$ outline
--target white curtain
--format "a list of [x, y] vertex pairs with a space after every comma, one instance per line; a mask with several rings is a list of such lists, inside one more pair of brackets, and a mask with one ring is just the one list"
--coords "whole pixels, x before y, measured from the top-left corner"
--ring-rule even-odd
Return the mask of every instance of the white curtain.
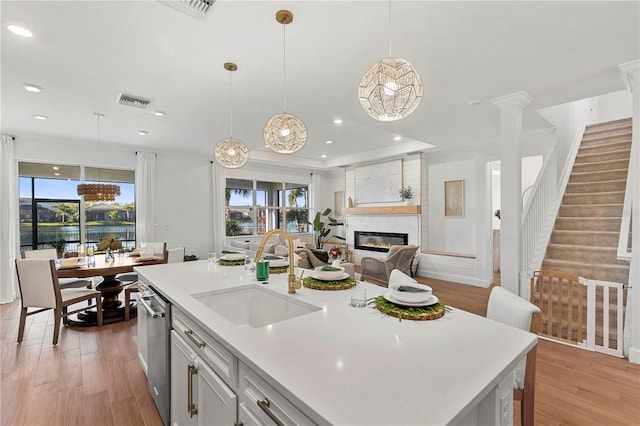
[[212, 189], [211, 192], [211, 228], [210, 249], [219, 254], [223, 249], [226, 235], [225, 214], [225, 195], [226, 179], [224, 167], [214, 161], [211, 164]]
[[136, 224], [136, 238], [137, 242], [155, 241], [155, 228], [154, 230], [155, 217], [154, 213], [155, 207], [154, 201], [155, 197], [156, 171], [156, 154], [147, 152], [137, 152], [137, 163], [135, 177]]
[[17, 288], [17, 280], [15, 268], [15, 260], [19, 255], [19, 246], [18, 237], [19, 233], [18, 178], [15, 155], [15, 143], [11, 136], [1, 135], [0, 140], [0, 218], [0, 273], [0, 303], [8, 303], [16, 300]]

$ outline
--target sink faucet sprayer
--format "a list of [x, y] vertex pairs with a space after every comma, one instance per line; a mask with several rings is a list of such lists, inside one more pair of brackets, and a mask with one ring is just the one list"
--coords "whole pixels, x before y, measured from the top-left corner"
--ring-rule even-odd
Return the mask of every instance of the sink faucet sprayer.
[[254, 261], [258, 262], [263, 251], [267, 240], [273, 235], [276, 234], [282, 235], [288, 242], [289, 250], [289, 261], [288, 284], [288, 293], [292, 294], [296, 293], [295, 289], [300, 289], [302, 286], [302, 274], [299, 279], [296, 279], [294, 272], [294, 251], [292, 238], [288, 233], [280, 229], [273, 229], [264, 235], [264, 236], [260, 242]]

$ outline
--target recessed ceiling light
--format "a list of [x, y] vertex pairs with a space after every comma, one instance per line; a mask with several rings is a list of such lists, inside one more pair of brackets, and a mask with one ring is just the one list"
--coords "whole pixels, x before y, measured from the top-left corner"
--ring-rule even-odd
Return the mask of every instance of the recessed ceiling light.
[[23, 37], [33, 37], [33, 33], [27, 29], [16, 25], [9, 25], [7, 28], [13, 33]]
[[167, 115], [166, 114], [166, 113], [162, 111], [151, 111], [151, 113], [155, 116], [159, 116], [159, 117]]
[[328, 140], [324, 143], [328, 144], [332, 144], [334, 142], [332, 140]]
[[56, 176], [60, 176], [60, 173], [57, 172], [53, 174]]
[[321, 158], [325, 158], [328, 156], [326, 154], [322, 154], [321, 157]]
[[400, 136], [396, 136], [392, 139], [394, 139], [394, 141], [399, 141], [403, 138]]
[[468, 101], [468, 105], [472, 106], [479, 105], [481, 103], [480, 99], [471, 99]]
[[336, 119], [332, 122], [335, 124], [342, 124], [343, 122], [343, 120], [341, 119]]
[[59, 170], [59, 168], [60, 167], [56, 166], [51, 167], [54, 169], [52, 170]]
[[137, 134], [141, 136], [146, 136], [148, 133], [148, 131], [143, 130], [139, 130], [138, 129]]
[[50, 117], [44, 115], [36, 114], [34, 115], [33, 116], [33, 117], [39, 120], [46, 120]]
[[29, 83], [23, 83], [23, 87], [24, 87], [26, 91], [36, 93], [40, 92], [44, 89], [43, 88]]

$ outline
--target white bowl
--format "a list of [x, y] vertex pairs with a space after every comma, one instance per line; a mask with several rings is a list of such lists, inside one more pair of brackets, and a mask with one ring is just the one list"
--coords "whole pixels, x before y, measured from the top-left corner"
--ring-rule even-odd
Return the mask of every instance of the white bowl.
[[337, 280], [341, 279], [344, 275], [344, 267], [337, 267], [338, 270], [332, 271], [325, 271], [321, 270], [327, 266], [320, 266], [315, 268], [313, 276], [318, 279], [323, 280]]
[[404, 287], [410, 288], [414, 288], [418, 291], [398, 291], [395, 287], [391, 292], [392, 296], [399, 301], [403, 302], [416, 303], [420, 303], [425, 302], [431, 298], [432, 294], [432, 288], [428, 286], [424, 285], [416, 284], [408, 284]]
[[234, 253], [225, 253], [223, 254], [222, 259], [231, 261], [244, 259], [246, 255], [246, 251], [237, 250], [239, 251], [234, 251]]

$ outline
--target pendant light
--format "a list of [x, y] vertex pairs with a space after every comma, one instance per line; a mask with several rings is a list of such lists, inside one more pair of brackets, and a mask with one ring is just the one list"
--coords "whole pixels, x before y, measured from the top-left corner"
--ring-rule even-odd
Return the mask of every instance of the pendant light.
[[233, 103], [232, 80], [232, 72], [237, 71], [237, 64], [228, 62], [224, 64], [224, 68], [229, 72], [230, 98], [230, 137], [221, 141], [215, 146], [214, 153], [215, 158], [218, 163], [227, 168], [239, 168], [246, 164], [248, 160], [249, 154], [248, 148], [240, 141], [234, 138], [233, 137]]
[[411, 63], [403, 59], [396, 59], [391, 56], [391, 0], [389, 0], [389, 57], [380, 61], [372, 66], [361, 79], [359, 86], [359, 100], [366, 113], [378, 121], [394, 121], [402, 119], [411, 114], [418, 106], [422, 98], [423, 84], [417, 71]]
[[[98, 168], [98, 183], [94, 184], [79, 184], [77, 187], [77, 194], [80, 196], [84, 196], [84, 200], [93, 202], [102, 201], [115, 201], [116, 197], [121, 195], [120, 188], [118, 185], [101, 183], [100, 176], [100, 168]], [[97, 120], [98, 152], [100, 148], [100, 120], [105, 116], [99, 113], [93, 113]]]
[[283, 25], [283, 64], [284, 62], [283, 83], [284, 94], [283, 99], [283, 112], [275, 115], [266, 123], [264, 130], [264, 140], [267, 147], [278, 153], [285, 154], [290, 154], [299, 151], [306, 144], [307, 134], [305, 125], [299, 118], [292, 114], [286, 112], [286, 25], [293, 21], [293, 14], [287, 10], [281, 10], [276, 13], [276, 21]]

